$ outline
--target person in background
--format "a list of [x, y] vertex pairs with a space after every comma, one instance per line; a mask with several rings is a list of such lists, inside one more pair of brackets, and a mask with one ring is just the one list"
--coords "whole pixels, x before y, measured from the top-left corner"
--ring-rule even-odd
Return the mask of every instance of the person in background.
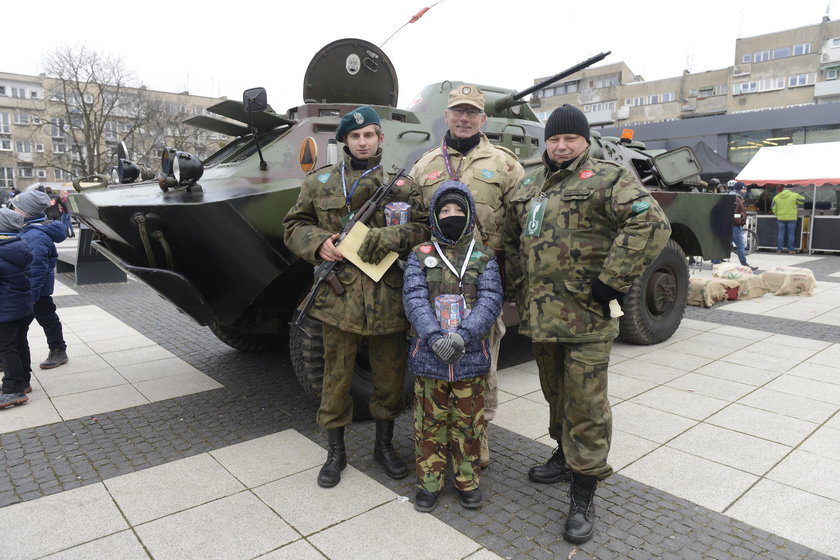
[[75, 236], [74, 228], [72, 222], [72, 216], [68, 199], [68, 193], [65, 189], [60, 192], [60, 199], [62, 207], [61, 221], [64, 223], [67, 230], [67, 237], [74, 238]]
[[777, 253], [795, 253], [796, 251], [794, 239], [798, 214], [798, 210], [797, 206], [804, 204], [805, 199], [802, 195], [795, 193], [790, 189], [791, 185], [784, 186], [780, 185], [778, 194], [773, 199], [771, 206], [771, 210], [777, 219]]
[[18, 234], [23, 226], [23, 217], [9, 208], [0, 208], [0, 363], [3, 367], [2, 390], [0, 397], [0, 409], [28, 402], [27, 392], [31, 392], [31, 369], [29, 349], [27, 338], [28, 328], [33, 318], [33, 307], [29, 277], [32, 256], [26, 242]]
[[747, 191], [747, 187], [743, 182], [737, 181], [732, 188], [732, 192], [736, 197], [736, 201], [734, 213], [732, 239], [736, 249], [736, 253], [742, 266], [748, 267], [755, 271], [758, 267], [748, 264], [745, 252], [745, 244], [743, 227], [746, 223], [747, 217], [745, 198]]
[[62, 326], [52, 295], [54, 290], [55, 270], [58, 255], [55, 244], [64, 241], [67, 233], [62, 223], [48, 221], [44, 213], [50, 205], [50, 198], [45, 192], [35, 189], [31, 189], [16, 196], [12, 201], [16, 212], [23, 216], [24, 222], [20, 235], [28, 244], [33, 258], [31, 268], [30, 282], [32, 293], [34, 317], [44, 330], [49, 348], [49, 355], [40, 365], [40, 369], [52, 369], [68, 362]]

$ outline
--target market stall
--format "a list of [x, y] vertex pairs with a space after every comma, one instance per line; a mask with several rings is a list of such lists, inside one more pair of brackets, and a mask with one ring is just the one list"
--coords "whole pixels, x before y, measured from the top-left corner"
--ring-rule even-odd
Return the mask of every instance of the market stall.
[[[762, 147], [738, 175], [736, 179], [750, 185], [790, 185], [812, 190], [811, 201], [801, 210], [797, 223], [797, 236], [800, 248], [811, 253], [815, 251], [840, 252], [840, 218], [837, 201], [840, 184], [840, 142]], [[775, 248], [775, 219], [771, 216], [760, 216], [758, 222], [759, 248]], [[818, 198], [818, 189], [832, 191]]]

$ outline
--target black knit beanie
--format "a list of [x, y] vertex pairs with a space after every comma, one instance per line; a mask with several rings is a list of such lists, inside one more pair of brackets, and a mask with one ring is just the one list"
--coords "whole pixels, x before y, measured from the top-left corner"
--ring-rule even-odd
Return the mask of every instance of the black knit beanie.
[[435, 216], [439, 215], [442, 208], [449, 203], [454, 203], [459, 206], [465, 215], [468, 215], [469, 211], [469, 203], [464, 195], [455, 191], [448, 191], [441, 196], [437, 201], [435, 211]]
[[589, 143], [590, 135], [590, 129], [588, 121], [584, 113], [572, 105], [564, 104], [553, 111], [546, 122], [545, 129], [545, 141], [553, 136], [563, 134], [575, 134], [584, 137]]

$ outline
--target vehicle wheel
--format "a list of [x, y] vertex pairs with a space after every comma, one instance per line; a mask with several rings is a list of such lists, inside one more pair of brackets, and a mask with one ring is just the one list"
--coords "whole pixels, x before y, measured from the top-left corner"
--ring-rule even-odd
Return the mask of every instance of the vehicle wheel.
[[633, 283], [624, 298], [624, 316], [620, 318], [620, 338], [628, 343], [644, 345], [654, 344], [666, 340], [676, 331], [684, 315], [688, 292], [688, 268], [685, 254], [679, 245], [673, 240], [669, 240], [662, 252]]
[[755, 231], [748, 229], [744, 229], [744, 234], [745, 254], [748, 255], [753, 253], [756, 251], [758, 244], [758, 240]]
[[[306, 395], [316, 401], [320, 400], [324, 367], [322, 330], [320, 322], [307, 318], [302, 325], [309, 335], [294, 327], [290, 329], [289, 340], [290, 354], [294, 371]], [[357, 356], [350, 392], [354, 402], [354, 420], [370, 419], [369, 402], [373, 393], [373, 376], [370, 369], [366, 343]], [[413, 389], [413, 377], [407, 372], [403, 390], [403, 407], [411, 402]]]
[[240, 329], [235, 325], [231, 326], [217, 323], [210, 323], [209, 328], [218, 339], [235, 349], [245, 352], [261, 352], [275, 350], [281, 347], [282, 339], [281, 335], [258, 333], [247, 333]]

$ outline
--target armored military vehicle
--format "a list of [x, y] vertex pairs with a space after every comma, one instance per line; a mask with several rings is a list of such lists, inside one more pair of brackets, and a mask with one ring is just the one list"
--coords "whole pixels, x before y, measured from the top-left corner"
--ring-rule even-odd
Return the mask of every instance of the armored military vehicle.
[[[174, 148], [164, 149], [159, 176], [150, 180], [122, 149], [115, 183], [101, 176], [76, 180], [71, 210], [97, 234], [96, 248], [124, 270], [139, 279], [230, 346], [247, 352], [277, 348], [289, 341], [295, 369], [306, 391], [314, 396], [320, 393], [321, 367], [319, 325], [306, 325], [311, 337], [288, 327], [289, 318], [312, 282], [312, 267], [294, 257], [283, 244], [282, 218], [296, 199], [305, 174], [337, 161], [338, 149], [334, 137], [340, 117], [361, 105], [371, 105], [379, 115], [385, 135], [385, 169], [395, 165], [409, 169], [425, 151], [440, 144], [447, 129], [443, 117], [449, 91], [462, 82], [444, 81], [425, 86], [407, 109], [397, 109], [398, 80], [390, 60], [378, 47], [360, 39], [344, 39], [325, 46], [311, 61], [304, 80], [304, 103], [281, 114], [270, 109], [264, 89], [247, 90], [242, 103], [228, 99], [208, 108], [215, 116], [194, 116], [186, 122], [233, 137], [231, 142], [203, 162]], [[729, 254], [733, 198], [689, 191], [699, 182], [700, 167], [689, 148], [652, 156], [640, 144], [592, 133], [592, 148], [596, 156], [625, 164], [655, 195], [670, 217], [674, 234], [662, 254], [635, 283], [625, 299], [620, 336], [633, 343], [652, 344], [668, 338], [678, 327], [686, 304], [688, 276], [686, 254], [721, 259]], [[487, 99], [485, 135], [514, 152], [526, 167], [538, 165], [543, 148], [543, 124], [523, 97], [551, 80], [520, 92], [479, 84]], [[358, 403], [369, 399], [371, 384], [366, 365], [359, 361], [353, 391]], [[551, 78], [557, 80], [592, 63], [595, 57]], [[367, 406], [355, 406], [362, 415]]]

